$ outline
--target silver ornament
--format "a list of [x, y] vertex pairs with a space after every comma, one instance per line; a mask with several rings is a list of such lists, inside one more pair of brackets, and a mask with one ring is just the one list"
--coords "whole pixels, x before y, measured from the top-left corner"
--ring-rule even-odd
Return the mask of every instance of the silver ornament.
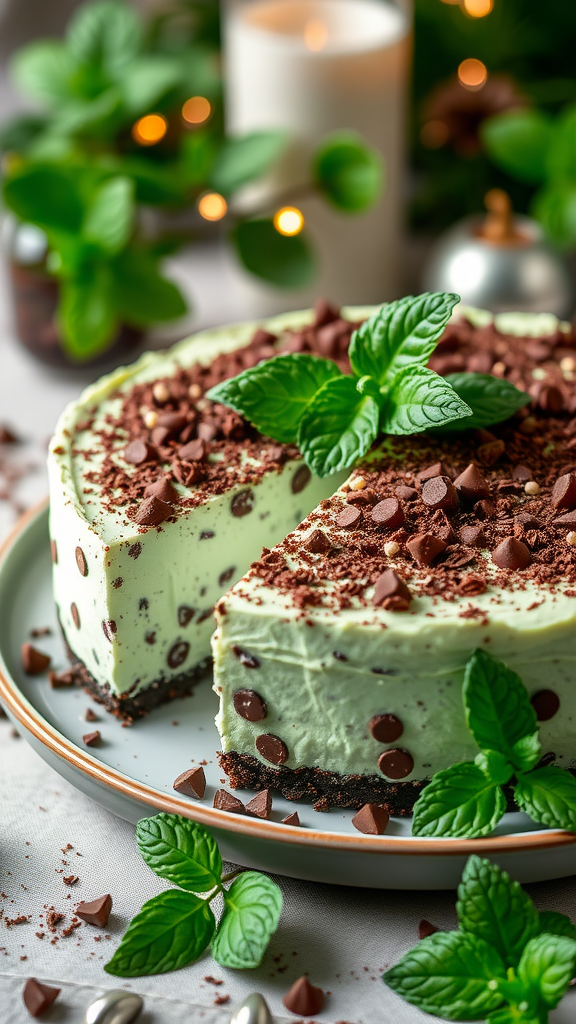
[[90, 1004], [85, 1013], [84, 1024], [129, 1024], [136, 1019], [143, 1007], [143, 999], [137, 994], [119, 990], [112, 990], [100, 996]]
[[513, 214], [508, 196], [500, 190], [494, 189], [487, 194], [485, 202], [489, 211], [487, 217], [473, 216], [460, 221], [441, 237], [431, 253], [424, 275], [423, 283], [426, 290], [457, 292], [464, 304], [483, 308], [495, 313], [508, 311], [547, 312], [563, 319], [572, 313], [574, 301], [574, 286], [565, 260], [544, 239], [540, 225], [530, 218]]
[[267, 1004], [261, 994], [253, 993], [235, 1010], [231, 1019], [230, 1024], [272, 1024], [272, 1018]]

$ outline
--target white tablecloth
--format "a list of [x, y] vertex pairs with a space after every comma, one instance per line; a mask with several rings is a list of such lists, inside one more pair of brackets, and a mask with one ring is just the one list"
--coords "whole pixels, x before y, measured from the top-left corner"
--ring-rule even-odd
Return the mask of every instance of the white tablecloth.
[[[3, 1024], [23, 1024], [30, 1019], [21, 1002], [22, 981], [29, 975], [62, 988], [61, 997], [44, 1020], [69, 1024], [80, 1024], [85, 1007], [101, 990], [126, 986], [146, 997], [142, 1024], [227, 1024], [233, 1007], [254, 990], [265, 994], [278, 1022], [289, 1019], [280, 999], [294, 980], [305, 972], [329, 994], [324, 1011], [314, 1019], [320, 1024], [374, 1024], [394, 1020], [395, 1024], [415, 1024], [432, 1019], [406, 1005], [385, 988], [380, 977], [383, 970], [416, 942], [418, 923], [424, 917], [443, 929], [456, 926], [453, 893], [398, 893], [326, 886], [279, 878], [286, 903], [279, 929], [259, 970], [241, 973], [222, 969], [208, 956], [179, 973], [127, 982], [110, 978], [102, 969], [130, 920], [145, 900], [166, 887], [140, 860], [132, 826], [108, 813], [68, 785], [19, 739], [14, 737], [9, 722], [1, 720], [0, 729], [0, 883], [3, 917], [0, 921], [0, 1019]], [[10, 423], [28, 442], [17, 454], [39, 465], [20, 482], [18, 501], [28, 506], [45, 493], [43, 454], [54, 422], [63, 405], [78, 393], [82, 385], [80, 378], [52, 373], [27, 357], [14, 342], [6, 298], [0, 289], [0, 423]], [[242, 305], [222, 302], [234, 292], [226, 287], [226, 265], [218, 278], [208, 272], [220, 259], [217, 253], [197, 255], [191, 263], [195, 281], [202, 281], [198, 319], [202, 324], [243, 316]], [[113, 894], [113, 913], [105, 933], [86, 925], [55, 941], [44, 925], [46, 910], [53, 907], [67, 916], [58, 931], [70, 924], [74, 903], [108, 893]], [[528, 887], [540, 909], [555, 909], [576, 918], [576, 877], [563, 881]], [[572, 991], [552, 1018], [556, 1024], [568, 1024], [576, 1018], [576, 992]], [[0, 536], [14, 518], [14, 509], [0, 500]], [[73, 889], [65, 885], [62, 878], [69, 873], [80, 877]], [[23, 915], [28, 921], [8, 927], [5, 922]], [[230, 996], [226, 1005], [215, 1005], [215, 998]], [[206, 980], [207, 975], [222, 981], [221, 986]]]

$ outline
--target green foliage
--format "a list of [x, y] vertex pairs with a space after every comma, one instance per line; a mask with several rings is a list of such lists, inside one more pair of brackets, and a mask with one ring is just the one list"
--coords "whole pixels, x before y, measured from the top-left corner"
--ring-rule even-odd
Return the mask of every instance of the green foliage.
[[218, 155], [215, 166], [210, 177], [210, 184], [221, 193], [230, 195], [245, 185], [265, 175], [277, 161], [285, 148], [288, 140], [285, 131], [257, 131], [243, 136], [225, 140]]
[[529, 108], [518, 108], [506, 111], [489, 119], [482, 124], [482, 138], [492, 159], [511, 175], [530, 184], [537, 184], [543, 181], [546, 175], [546, 160], [553, 133], [551, 118], [540, 112]]
[[231, 236], [238, 256], [241, 262], [248, 271], [272, 284], [282, 288], [294, 288], [302, 286], [310, 282], [314, 275], [316, 268], [314, 255], [303, 232], [293, 236], [284, 236], [277, 231], [271, 219], [259, 218], [251, 220], [243, 221], [236, 225]]
[[307, 464], [313, 472], [322, 477], [349, 467], [367, 452], [377, 436], [379, 421], [379, 404], [372, 395], [360, 393], [353, 377], [338, 375], [324, 384], [309, 403], [302, 416], [298, 432], [298, 446]]
[[[492, 1024], [548, 1024], [548, 1010], [556, 1007], [568, 988], [576, 966], [576, 943], [572, 935], [576, 930], [567, 917], [549, 912], [539, 916], [530, 898], [507, 873], [486, 859], [473, 856], [467, 862], [458, 891], [457, 913], [460, 927], [458, 931], [436, 933], [424, 939], [383, 975], [383, 981], [397, 994], [423, 1011], [455, 1021], [486, 1019]], [[547, 924], [556, 929], [553, 933], [541, 929]]]
[[384, 175], [384, 167], [382, 157], [376, 150], [369, 146], [361, 136], [353, 132], [343, 131], [331, 134], [324, 139], [315, 155], [313, 167], [313, 176], [319, 190], [337, 210], [349, 213], [362, 213], [372, 207], [378, 200], [383, 187]]
[[461, 419], [457, 424], [447, 424], [437, 429], [444, 433], [456, 430], [484, 428], [502, 422], [531, 401], [530, 396], [517, 388], [505, 378], [497, 378], [487, 374], [459, 372], [448, 375], [444, 378], [452, 387], [463, 401], [473, 409], [472, 415]]
[[[212, 944], [212, 955], [221, 965], [237, 969], [254, 968], [260, 964], [272, 935], [276, 931], [282, 908], [282, 896], [279, 887], [265, 875], [250, 870], [239, 874], [228, 890], [223, 884], [229, 879], [222, 876], [222, 861], [215, 839], [201, 825], [179, 816], [162, 813], [138, 822], [137, 837], [140, 852], [147, 865], [158, 875], [181, 888], [168, 890], [149, 900], [131, 922], [111, 960], [104, 968], [108, 973], [123, 977], [136, 977], [179, 969], [193, 962]], [[225, 910], [217, 926], [210, 902], [220, 894], [224, 896]], [[201, 899], [197, 893], [207, 894]]]

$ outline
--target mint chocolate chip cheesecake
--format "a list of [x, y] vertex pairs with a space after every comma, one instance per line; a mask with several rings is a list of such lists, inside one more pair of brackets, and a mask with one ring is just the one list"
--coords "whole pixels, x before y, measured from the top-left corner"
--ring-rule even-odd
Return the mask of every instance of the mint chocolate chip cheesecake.
[[[213, 647], [222, 765], [233, 787], [275, 788], [291, 799], [312, 799], [319, 807], [379, 804], [395, 815], [409, 814], [423, 786], [439, 771], [476, 757], [478, 749], [468, 728], [462, 694], [465, 669], [474, 650], [485, 651], [517, 673], [529, 694], [538, 724], [543, 764], [576, 769], [576, 599], [576, 341], [570, 328], [549, 317], [509, 314], [497, 316], [461, 309], [443, 331], [432, 353], [413, 341], [426, 335], [405, 310], [400, 332], [377, 317], [362, 328], [367, 343], [362, 355], [355, 335], [349, 352], [359, 394], [373, 397], [389, 437], [365, 444], [366, 409], [354, 406], [351, 442], [350, 415], [327, 440], [318, 421], [315, 437], [301, 419], [299, 446], [319, 472], [340, 465], [333, 449], [357, 446], [359, 460], [349, 477], [275, 547], [266, 547], [245, 576], [217, 603]], [[399, 390], [397, 374], [407, 374], [407, 359], [399, 369], [392, 364], [411, 347], [414, 356], [445, 377], [469, 409], [440, 423], [431, 409], [426, 431], [410, 434], [409, 419], [420, 429], [425, 399], [415, 409]], [[250, 379], [242, 374], [227, 392], [236, 409], [247, 408], [254, 423], [263, 415], [249, 388]], [[376, 377], [378, 360], [392, 368], [383, 385]]]
[[323, 480], [309, 471], [296, 446], [266, 439], [235, 412], [206, 398], [207, 389], [283, 351], [327, 355], [344, 366], [351, 332], [370, 311], [351, 311], [343, 316], [323, 302], [314, 311], [275, 317], [264, 329], [248, 324], [204, 332], [163, 353], [146, 355], [133, 366], [100, 379], [63, 413], [50, 446], [50, 526], [55, 596], [61, 624], [79, 682], [113, 712], [125, 718], [139, 717], [161, 702], [189, 691], [209, 657], [214, 603], [260, 553], [262, 546], [276, 544], [346, 477], [344, 472]]

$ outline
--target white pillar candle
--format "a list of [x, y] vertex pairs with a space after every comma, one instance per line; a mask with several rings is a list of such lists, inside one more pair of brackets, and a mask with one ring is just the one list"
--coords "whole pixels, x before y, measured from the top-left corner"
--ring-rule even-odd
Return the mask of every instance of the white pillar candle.
[[268, 305], [304, 303], [320, 293], [339, 303], [371, 303], [397, 295], [402, 223], [406, 88], [410, 46], [410, 23], [408, 1], [398, 0], [399, 6], [387, 0], [229, 0], [225, 29], [225, 39], [228, 131], [234, 135], [265, 128], [285, 128], [293, 141], [274, 178], [248, 197], [269, 200], [268, 212], [273, 212], [273, 199], [308, 180], [311, 155], [324, 135], [343, 128], [359, 132], [382, 154], [385, 164], [385, 188], [378, 206], [360, 215], [340, 213], [319, 197], [294, 199], [305, 215], [306, 228], [319, 256], [320, 272], [313, 285], [293, 296], [276, 294]]

